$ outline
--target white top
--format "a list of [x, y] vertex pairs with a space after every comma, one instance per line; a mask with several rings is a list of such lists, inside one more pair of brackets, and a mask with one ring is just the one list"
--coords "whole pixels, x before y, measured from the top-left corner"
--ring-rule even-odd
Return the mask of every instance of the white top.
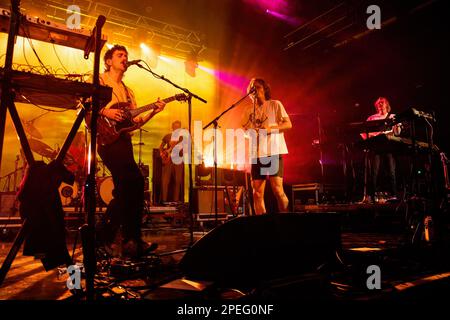
[[[368, 121], [373, 121], [386, 119], [388, 114], [382, 115], [381, 115], [377, 113], [370, 116], [365, 120]], [[390, 130], [382, 132], [369, 132], [369, 138], [382, 134], [386, 134], [393, 133], [393, 129], [390, 129]], [[390, 114], [389, 117], [389, 119], [393, 119], [395, 116], [395, 114]], [[366, 139], [366, 133], [361, 133], [361, 136], [364, 138], [362, 139]]]
[[[254, 123], [253, 122], [253, 105], [250, 105], [244, 112], [241, 124], [245, 129], [254, 128], [252, 129], [276, 126], [282, 123], [283, 118], [287, 118], [289, 117], [282, 103], [277, 100], [266, 100], [262, 106], [257, 106], [255, 111], [256, 115]], [[284, 133], [276, 132], [272, 131], [272, 133], [268, 134], [266, 140], [264, 136], [260, 134], [259, 142], [258, 155], [259, 158], [288, 153], [288, 151], [284, 136]]]

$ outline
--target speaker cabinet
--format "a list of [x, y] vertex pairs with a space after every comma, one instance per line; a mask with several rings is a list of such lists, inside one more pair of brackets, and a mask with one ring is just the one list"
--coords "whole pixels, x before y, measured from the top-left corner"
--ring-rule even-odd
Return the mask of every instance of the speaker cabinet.
[[16, 193], [14, 192], [0, 192], [0, 216], [13, 216], [17, 215], [18, 209], [18, 205], [16, 199]]
[[218, 226], [194, 244], [186, 253], [180, 262], [180, 267], [190, 279], [215, 281], [224, 285], [239, 286], [254, 285], [263, 281], [269, 280], [316, 271], [318, 267], [324, 264], [336, 262], [336, 251], [340, 250], [341, 242], [340, 224], [339, 217], [335, 214], [301, 214], [286, 213], [257, 216], [239, 217]]
[[[217, 184], [223, 186], [245, 186], [245, 172], [243, 171], [227, 169], [222, 168], [218, 168], [218, 177]], [[195, 168], [196, 185], [214, 185], [214, 167], [205, 167], [202, 165], [197, 165]]]
[[[215, 213], [215, 201], [214, 186], [203, 186], [194, 188], [195, 212], [201, 214], [211, 214]], [[225, 213], [224, 195], [224, 191], [226, 189], [222, 186], [218, 186], [217, 198], [218, 206], [218, 213]]]

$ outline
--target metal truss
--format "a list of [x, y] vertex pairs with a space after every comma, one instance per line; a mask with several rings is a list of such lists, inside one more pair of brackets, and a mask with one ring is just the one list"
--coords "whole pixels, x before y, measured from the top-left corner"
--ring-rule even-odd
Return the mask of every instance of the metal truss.
[[81, 27], [87, 29], [93, 29], [97, 16], [104, 15], [107, 19], [104, 29], [108, 37], [108, 42], [121, 44], [134, 47], [139, 46], [139, 42], [147, 42], [161, 46], [161, 52], [165, 52], [177, 56], [185, 58], [193, 53], [200, 55], [206, 48], [203, 40], [205, 36], [198, 31], [191, 30], [135, 13], [123, 10], [113, 6], [89, 0], [26, 0], [22, 1], [23, 9], [32, 8], [52, 19], [65, 21], [69, 15], [66, 9], [71, 5], [77, 5], [81, 10]]

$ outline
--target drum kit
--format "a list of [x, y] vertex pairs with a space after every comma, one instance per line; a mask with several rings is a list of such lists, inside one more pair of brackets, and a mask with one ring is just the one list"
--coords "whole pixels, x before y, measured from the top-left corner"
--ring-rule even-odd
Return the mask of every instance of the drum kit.
[[[86, 179], [85, 160], [87, 142], [83, 131], [77, 133], [80, 137], [80, 139], [75, 138], [73, 143], [68, 152], [64, 161], [65, 167], [75, 175], [75, 181], [73, 185], [62, 183], [59, 189], [60, 198], [63, 206], [73, 206], [78, 207], [82, 206], [82, 191]], [[25, 132], [27, 133], [31, 150], [42, 157], [42, 159], [48, 162], [55, 159], [59, 151], [52, 148], [41, 140], [43, 136], [39, 130], [34, 126], [33, 121], [26, 121], [22, 120]], [[113, 192], [114, 186], [112, 177], [106, 175], [106, 169], [100, 160], [97, 172], [98, 175], [102, 170], [102, 174], [96, 178], [97, 186], [98, 203], [102, 206], [107, 206], [113, 198]], [[27, 168], [25, 164], [23, 168]]]
[[[79, 131], [76, 135], [70, 147], [64, 160], [65, 167], [75, 175], [75, 181], [72, 186], [66, 183], [62, 183], [59, 188], [59, 195], [63, 206], [68, 207], [76, 207], [81, 208], [83, 204], [82, 198], [83, 192], [83, 187], [85, 183], [87, 174], [85, 163], [87, 156], [87, 140], [84, 131]], [[43, 136], [33, 123], [36, 118], [30, 121], [21, 120], [28, 139], [31, 150], [38, 155], [42, 157], [41, 161], [49, 162], [57, 158], [59, 150], [54, 149], [42, 141]], [[114, 186], [113, 179], [100, 159], [98, 163], [96, 176], [97, 194], [97, 204], [101, 207], [105, 207], [112, 201]], [[7, 178], [14, 177], [13, 188], [8, 187], [10, 191], [17, 191], [17, 184], [24, 175], [27, 165], [25, 158], [21, 149], [21, 156], [17, 156], [15, 171], [5, 176]], [[141, 162], [141, 149], [144, 144], [140, 134], [140, 142], [133, 146], [139, 146], [139, 166], [144, 177], [148, 178], [149, 174], [149, 168]], [[21, 157], [23, 166], [18, 166]]]

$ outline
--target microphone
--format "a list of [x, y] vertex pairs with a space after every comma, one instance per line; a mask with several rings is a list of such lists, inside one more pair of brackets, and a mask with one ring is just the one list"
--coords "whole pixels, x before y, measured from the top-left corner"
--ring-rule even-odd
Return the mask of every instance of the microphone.
[[137, 60], [132, 60], [127, 62], [126, 65], [128, 67], [132, 65], [136, 65], [142, 61], [143, 60], [139, 59]]
[[255, 86], [252, 86], [249, 92], [249, 94], [256, 94], [256, 90], [257, 91]]

